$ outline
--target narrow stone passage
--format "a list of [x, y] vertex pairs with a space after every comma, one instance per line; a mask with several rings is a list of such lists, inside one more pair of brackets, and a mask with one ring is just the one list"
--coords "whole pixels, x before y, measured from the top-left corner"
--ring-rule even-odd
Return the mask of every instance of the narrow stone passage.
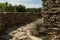
[[[37, 20], [29, 24], [22, 26], [21, 27], [16, 29], [17, 30], [14, 30], [16, 28], [10, 28], [5, 31], [6, 35], [1, 35], [1, 37], [5, 40], [42, 40], [42, 39], [34, 36], [30, 33], [30, 29], [31, 29], [37, 25], [38, 24], [39, 24], [43, 23], [42, 19], [37, 19]], [[14, 31], [12, 31], [13, 29]], [[39, 22], [40, 21], [42, 22]]]

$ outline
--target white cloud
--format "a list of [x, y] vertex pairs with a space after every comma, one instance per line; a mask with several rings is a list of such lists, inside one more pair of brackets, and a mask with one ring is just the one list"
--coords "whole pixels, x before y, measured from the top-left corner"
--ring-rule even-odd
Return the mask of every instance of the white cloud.
[[38, 4], [37, 4], [26, 4], [24, 5], [28, 8], [37, 8], [42, 6]]

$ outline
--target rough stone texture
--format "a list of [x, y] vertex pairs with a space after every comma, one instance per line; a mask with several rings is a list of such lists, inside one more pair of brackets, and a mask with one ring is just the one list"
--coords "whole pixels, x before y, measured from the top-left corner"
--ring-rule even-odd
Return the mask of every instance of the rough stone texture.
[[[18, 28], [18, 26], [14, 27], [15, 28], [9, 28], [6, 30], [5, 31], [6, 34], [2, 35], [0, 35], [0, 39], [3, 40], [3, 39], [6, 40], [43, 40], [41, 38], [35, 37], [35, 36], [31, 34], [30, 30], [33, 29], [34, 29], [34, 27], [38, 24], [42, 24], [43, 22], [43, 20], [41, 19], [39, 19], [29, 24], [22, 26]], [[16, 28], [17, 27], [17, 29], [13, 31], [12, 30]], [[40, 21], [42, 22], [39, 22]], [[19, 24], [19, 26], [20, 26], [20, 25]], [[35, 30], [35, 32], [36, 32], [36, 31]]]
[[[39, 38], [36, 37], [41, 37], [42, 39], [40, 39], [40, 40], [60, 40], [60, 0], [42, 0], [43, 1], [43, 8], [42, 8], [42, 11], [41, 11], [42, 15], [43, 16], [42, 19], [40, 18], [40, 21], [37, 22], [35, 21], [34, 23], [37, 23], [32, 26], [31, 26], [32, 24], [29, 24], [24, 26], [13, 31], [12, 31], [14, 28], [8, 29], [6, 32], [8, 34], [6, 37], [8, 36], [8, 39], [7, 40], [10, 39], [10, 40], [29, 40], [30, 39], [31, 40], [32, 39], [32, 40], [39, 40]], [[2, 35], [2, 38], [1, 39], [4, 38], [5, 39], [5, 37]], [[30, 34], [31, 31], [32, 35]], [[30, 27], [33, 27], [30, 29]], [[17, 25], [16, 27], [18, 27]], [[34, 20], [36, 20], [34, 19]], [[21, 36], [21, 35], [23, 35]], [[37, 36], [35, 37], [35, 36]], [[35, 14], [36, 15], [36, 14]], [[14, 22], [13, 22], [14, 23]], [[41, 23], [40, 22], [41, 22]], [[4, 24], [3, 24], [4, 25]], [[19, 26], [20, 26], [20, 25]], [[29, 29], [30, 29], [30, 30]], [[9, 30], [9, 31], [8, 30]], [[10, 32], [11, 31], [11, 32]], [[11, 35], [11, 36], [10, 35]], [[12, 37], [11, 37], [12, 36]]]
[[5, 13], [0, 13], [0, 33], [1, 31], [2, 30], [6, 28], [9, 28], [13, 26], [21, 25], [25, 25], [32, 22], [40, 17], [40, 13], [38, 12], [33, 13], [31, 12], [27, 12], [23, 13], [25, 12], [20, 13], [16, 13], [12, 12], [11, 13], [7, 12], [8, 13], [3, 12]]
[[42, 11], [42, 15], [44, 19], [44, 24], [41, 24], [47, 29], [49, 30], [47, 31], [46, 34], [47, 35], [49, 36], [46, 38], [49, 38], [45, 40], [60, 40], [60, 0], [42, 0], [43, 2], [43, 7], [41, 13]]

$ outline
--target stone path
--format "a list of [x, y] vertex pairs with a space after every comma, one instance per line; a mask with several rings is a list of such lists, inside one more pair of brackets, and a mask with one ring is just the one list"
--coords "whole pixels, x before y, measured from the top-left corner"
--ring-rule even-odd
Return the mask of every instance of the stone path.
[[[2, 35], [2, 37], [4, 40], [6, 39], [6, 40], [43, 40], [41, 38], [39, 38], [32, 35], [31, 35], [30, 30], [31, 28], [33, 28], [34, 26], [36, 26], [37, 23], [42, 23], [43, 21], [41, 21], [41, 19], [36, 20], [35, 22], [28, 24], [24, 26], [21, 26], [20, 28], [18, 28], [15, 31], [14, 28], [10, 28], [6, 30], [7, 35]], [[40, 20], [41, 22], [39, 22]], [[13, 29], [14, 31], [12, 31]], [[11, 32], [10, 32], [11, 31]]]

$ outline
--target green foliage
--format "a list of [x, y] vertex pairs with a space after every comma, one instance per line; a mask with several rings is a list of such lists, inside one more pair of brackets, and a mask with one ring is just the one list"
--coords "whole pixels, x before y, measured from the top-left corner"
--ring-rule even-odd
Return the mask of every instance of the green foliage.
[[13, 8], [13, 12], [17, 12], [17, 6], [14, 6]]
[[21, 5], [17, 6], [17, 11], [20, 12], [25, 12], [26, 11], [26, 7], [24, 5]]
[[6, 4], [1, 3], [0, 5], [0, 9], [1, 11], [5, 11], [6, 7]]
[[13, 6], [10, 4], [9, 4], [6, 9], [6, 12], [12, 12], [13, 10]]
[[0, 12], [25, 12], [26, 11], [26, 7], [24, 5], [12, 6], [10, 3], [9, 5], [7, 1], [6, 3], [0, 3]]
[[0, 12], [40, 12], [41, 10], [41, 8], [29, 8], [25, 9], [27, 8], [23, 5], [16, 5], [14, 6], [10, 4], [9, 5], [7, 1], [6, 3], [0, 3]]

